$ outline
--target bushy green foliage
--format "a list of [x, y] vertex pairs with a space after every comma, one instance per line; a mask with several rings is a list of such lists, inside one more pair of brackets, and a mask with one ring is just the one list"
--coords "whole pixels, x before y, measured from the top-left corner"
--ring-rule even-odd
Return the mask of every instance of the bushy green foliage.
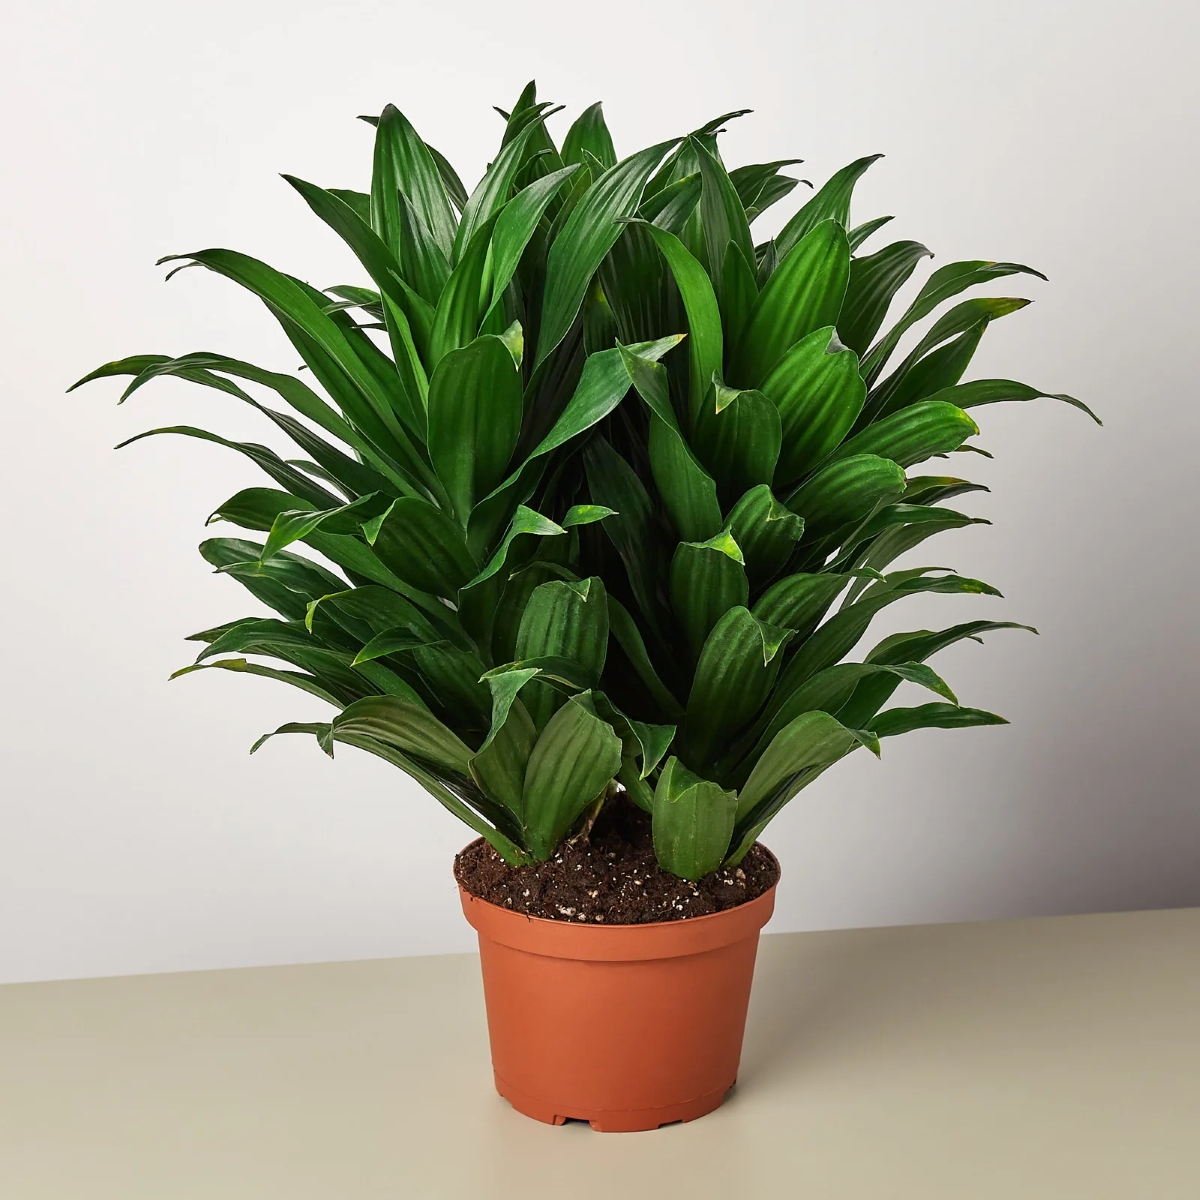
[[[729, 113], [689, 135], [618, 160], [598, 104], [583, 113], [556, 148], [531, 84], [508, 115], [497, 157], [469, 196], [450, 164], [390, 105], [377, 120], [370, 194], [286, 180], [353, 252], [366, 281], [320, 290], [240, 253], [216, 248], [171, 258], [220, 273], [261, 297], [308, 370], [301, 379], [214, 354], [142, 355], [110, 363], [86, 377], [133, 376], [121, 399], [162, 375], [221, 390], [253, 406], [298, 448], [298, 459], [186, 426], [149, 431], [205, 438], [246, 454], [276, 486], [247, 488], [217, 507], [214, 517], [266, 537], [215, 537], [200, 544], [202, 556], [272, 610], [193, 635], [204, 646], [195, 665], [268, 676], [309, 692], [338, 710], [329, 722], [288, 724], [276, 732], [309, 732], [330, 756], [337, 741], [371, 751], [409, 774], [513, 863], [548, 857], [620, 787], [651, 813], [661, 865], [690, 879], [739, 859], [783, 805], [840, 757], [911, 729], [1001, 723], [1002, 717], [962, 706], [926, 660], [944, 646], [1012, 623], [981, 621], [887, 637], [859, 662], [844, 662], [880, 609], [915, 592], [998, 594], [987, 584], [933, 568], [885, 571], [932, 534], [974, 522], [940, 502], [978, 487], [958, 477], [906, 474], [915, 465], [971, 446], [974, 406], [1045, 395], [1011, 380], [960, 381], [989, 322], [1025, 305], [1019, 298], [968, 298], [941, 312], [898, 365], [892, 363], [904, 333], [970, 287], [1031, 268], [987, 261], [954, 262], [931, 273], [894, 326], [879, 336], [897, 294], [929, 251], [909, 240], [858, 253], [889, 217], [850, 228], [850, 193], [872, 158], [858, 159], [815, 192], [772, 239], [755, 244], [751, 222], [797, 187], [781, 162], [726, 169], [717, 142]], [[884, 708], [904, 680], [939, 697], [915, 708]]]

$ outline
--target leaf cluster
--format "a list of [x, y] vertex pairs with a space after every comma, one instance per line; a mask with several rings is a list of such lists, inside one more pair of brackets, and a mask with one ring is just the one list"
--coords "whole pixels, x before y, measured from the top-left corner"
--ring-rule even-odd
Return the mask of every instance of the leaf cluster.
[[[285, 175], [310, 210], [342, 240], [359, 269], [357, 282], [320, 289], [235, 250], [207, 249], [162, 260], [211, 269], [265, 303], [305, 368], [304, 379], [213, 353], [135, 356], [107, 364], [83, 379], [131, 376], [121, 400], [159, 376], [176, 376], [251, 404], [292, 446], [293, 457], [186, 425], [148, 430], [205, 439], [246, 455], [272, 481], [227, 498], [211, 515], [249, 535], [206, 539], [200, 554], [270, 610], [192, 636], [203, 648], [179, 674], [215, 668], [270, 677], [317, 696], [336, 710], [327, 722], [289, 723], [276, 732], [310, 733], [328, 755], [340, 741], [397, 765], [513, 863], [547, 859], [619, 789], [651, 813], [659, 863], [687, 879], [737, 862], [786, 802], [847, 753], [912, 729], [1001, 723], [1002, 717], [962, 706], [927, 660], [945, 646], [1012, 623], [980, 621], [890, 636], [857, 662], [846, 661], [880, 610], [917, 592], [998, 594], [990, 585], [937, 568], [893, 569], [894, 561], [936, 533], [978, 521], [942, 503], [979, 486], [955, 476], [908, 473], [926, 460], [974, 448], [972, 407], [1047, 395], [1022, 383], [962, 379], [989, 323], [1028, 304], [1023, 298], [953, 298], [993, 279], [1036, 272], [1019, 264], [969, 260], [935, 269], [884, 333], [897, 296], [929, 251], [911, 240], [859, 252], [889, 218], [850, 225], [853, 185], [875, 158], [852, 162], [812, 195], [771, 240], [755, 242], [751, 224], [798, 185], [782, 161], [726, 169], [717, 142], [729, 113], [687, 135], [618, 160], [599, 105], [584, 111], [556, 147], [532, 83], [507, 114], [498, 153], [473, 191], [392, 105], [376, 118], [370, 192], [328, 188]], [[914, 708], [885, 707], [903, 681], [938, 697]]]

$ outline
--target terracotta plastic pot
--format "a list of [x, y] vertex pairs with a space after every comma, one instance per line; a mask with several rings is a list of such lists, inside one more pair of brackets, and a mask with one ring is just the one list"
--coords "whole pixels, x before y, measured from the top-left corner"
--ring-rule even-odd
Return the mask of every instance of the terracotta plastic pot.
[[736, 1080], [760, 930], [773, 913], [775, 886], [755, 900], [723, 912], [674, 922], [618, 926], [586, 925], [535, 918], [493, 905], [459, 889], [464, 913], [478, 934], [496, 1089], [520, 1112], [547, 1123], [561, 1124], [568, 1118], [584, 1119], [598, 1131], [638, 1131], [699, 1117], [719, 1107]]

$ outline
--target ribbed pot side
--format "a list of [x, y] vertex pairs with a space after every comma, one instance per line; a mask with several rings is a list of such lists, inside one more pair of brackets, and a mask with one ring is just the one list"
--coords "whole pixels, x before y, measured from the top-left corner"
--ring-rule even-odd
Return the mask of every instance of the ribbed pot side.
[[592, 926], [531, 917], [490, 904], [459, 888], [464, 914], [478, 934], [486, 1007], [496, 1087], [515, 1109], [538, 1120], [560, 1125], [568, 1118], [587, 1120], [597, 1131], [638, 1131], [699, 1117], [719, 1107], [737, 1075], [760, 930], [773, 914], [774, 885], [758, 899], [722, 912], [679, 921], [640, 925]]

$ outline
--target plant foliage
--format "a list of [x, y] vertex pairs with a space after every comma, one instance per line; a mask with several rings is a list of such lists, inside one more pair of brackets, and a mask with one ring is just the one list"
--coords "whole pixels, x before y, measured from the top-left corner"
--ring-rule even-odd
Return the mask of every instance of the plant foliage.
[[[330, 756], [338, 741], [377, 754], [412, 777], [513, 863], [546, 859], [620, 787], [651, 814], [661, 865], [688, 879], [737, 862], [788, 800], [846, 754], [907, 730], [1002, 723], [1000, 716], [961, 706], [927, 659], [951, 643], [1013, 624], [982, 621], [888, 636], [858, 661], [846, 661], [881, 608], [920, 592], [998, 594], [988, 584], [936, 568], [892, 569], [895, 560], [936, 533], [975, 522], [942, 502], [979, 487], [959, 477], [910, 474], [918, 464], [972, 447], [974, 407], [1047, 395], [1011, 380], [961, 381], [988, 323], [1026, 305], [1022, 298], [954, 298], [995, 278], [1039, 273], [1016, 263], [961, 261], [934, 270], [890, 326], [896, 296], [929, 251], [911, 240], [860, 250], [889, 217], [851, 227], [850, 194], [873, 157], [855, 161], [813, 194], [770, 240], [755, 242], [752, 222], [796, 187], [784, 161], [726, 169], [717, 142], [730, 113], [688, 135], [617, 160], [599, 105], [586, 110], [556, 148], [532, 83], [505, 117], [500, 149], [472, 192], [393, 106], [377, 117], [370, 192], [330, 189], [283, 177], [357, 259], [358, 282], [321, 290], [242, 253], [214, 248], [162, 260], [211, 269], [261, 298], [306, 368], [301, 378], [211, 353], [136, 356], [107, 364], [86, 377], [132, 376], [121, 400], [162, 375], [217, 389], [254, 407], [293, 447], [290, 457], [184, 425], [148, 431], [207, 439], [246, 455], [270, 478], [223, 501], [212, 516], [245, 532], [203, 541], [200, 554], [270, 610], [192, 636], [203, 648], [184, 673], [213, 667], [279, 679], [330, 704], [332, 719], [277, 730], [310, 734]], [[903, 681], [939, 697], [915, 708], [885, 707]]]

